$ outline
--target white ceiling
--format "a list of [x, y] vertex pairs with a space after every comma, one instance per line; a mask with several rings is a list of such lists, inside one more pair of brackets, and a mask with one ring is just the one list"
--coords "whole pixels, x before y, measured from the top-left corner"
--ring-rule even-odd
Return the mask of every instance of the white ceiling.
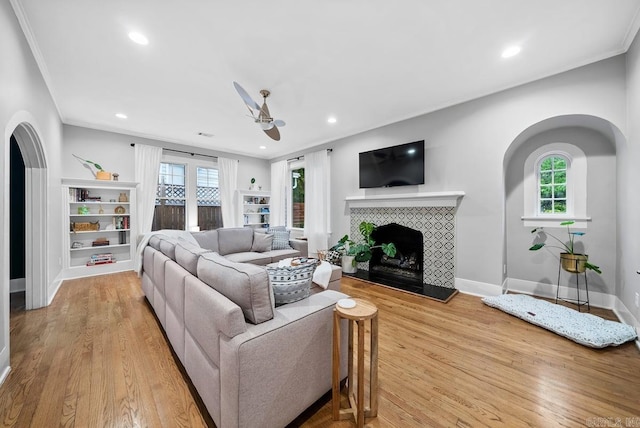
[[[11, 0], [64, 123], [158, 139], [165, 141], [270, 159], [532, 81], [625, 52], [639, 28], [640, 0], [407, 0], [394, 2], [386, 0], [263, 1], [156, 0]], [[267, 103], [273, 116], [287, 121], [280, 142], [271, 141], [253, 122], [231, 82], [238, 81], [256, 101], [261, 102], [259, 90], [265, 88], [273, 92]], [[146, 47], [132, 43], [126, 34], [134, 30], [144, 33], [150, 41]], [[503, 60], [501, 51], [514, 43], [522, 46], [521, 55]], [[198, 131], [214, 134], [213, 138], [198, 137]], [[326, 122], [331, 114], [338, 119], [332, 126]], [[128, 115], [126, 121], [115, 117], [119, 111]]]

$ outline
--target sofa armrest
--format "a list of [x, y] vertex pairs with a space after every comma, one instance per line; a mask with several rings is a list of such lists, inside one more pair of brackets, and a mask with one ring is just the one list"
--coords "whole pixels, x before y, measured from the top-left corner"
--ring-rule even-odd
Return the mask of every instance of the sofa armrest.
[[[220, 377], [221, 387], [221, 426], [242, 426], [281, 427], [286, 425], [331, 389], [332, 373], [333, 314], [336, 301], [347, 296], [342, 293], [329, 290], [311, 296], [307, 299], [277, 308], [275, 319], [256, 325], [248, 326], [247, 331], [232, 338], [221, 337], [220, 349], [221, 369]], [[341, 326], [341, 347], [346, 350], [348, 335], [346, 320]], [[346, 352], [341, 355], [341, 376], [346, 377]]]
[[308, 242], [307, 240], [295, 239], [290, 239], [289, 242], [290, 246], [294, 249], [300, 252], [302, 258], [303, 257], [308, 257]]

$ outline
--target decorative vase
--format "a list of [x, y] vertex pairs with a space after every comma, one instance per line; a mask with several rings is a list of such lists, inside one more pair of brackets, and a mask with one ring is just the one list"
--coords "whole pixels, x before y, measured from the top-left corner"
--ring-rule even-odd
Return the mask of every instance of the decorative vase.
[[348, 273], [352, 274], [357, 272], [357, 268], [355, 260], [355, 256], [351, 256], [345, 255], [343, 256], [342, 257], [342, 270], [344, 273]]
[[128, 202], [128, 198], [126, 193], [124, 192], [123, 192], [119, 194], [119, 202]]
[[561, 253], [560, 255], [561, 265], [564, 270], [571, 273], [581, 273], [585, 272], [586, 268], [586, 263], [588, 259], [588, 255], [582, 254]]

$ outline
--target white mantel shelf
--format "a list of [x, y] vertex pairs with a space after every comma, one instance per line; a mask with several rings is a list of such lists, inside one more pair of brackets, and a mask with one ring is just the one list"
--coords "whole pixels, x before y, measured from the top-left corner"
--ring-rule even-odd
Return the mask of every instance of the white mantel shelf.
[[429, 192], [409, 194], [376, 195], [351, 196], [344, 198], [350, 208], [391, 207], [453, 207], [457, 206], [458, 200], [466, 195], [464, 191], [449, 191], [445, 192]]

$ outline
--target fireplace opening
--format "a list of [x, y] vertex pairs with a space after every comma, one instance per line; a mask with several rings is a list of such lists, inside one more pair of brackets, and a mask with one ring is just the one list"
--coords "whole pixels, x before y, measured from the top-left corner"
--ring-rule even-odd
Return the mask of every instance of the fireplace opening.
[[458, 291], [454, 288], [450, 288], [424, 283], [424, 264], [429, 262], [424, 260], [424, 239], [421, 231], [394, 223], [390, 223], [376, 228], [371, 237], [377, 245], [384, 243], [392, 243], [396, 246], [397, 252], [393, 258], [384, 254], [381, 248], [373, 248], [372, 257], [369, 263], [369, 270], [359, 269], [353, 276], [364, 280], [427, 297], [446, 303]]
[[369, 263], [369, 275], [372, 280], [376, 278], [383, 279], [388, 278], [392, 280], [399, 280], [413, 284], [422, 285], [423, 281], [423, 234], [419, 231], [395, 223], [391, 223], [376, 228], [372, 235], [372, 239], [378, 244], [391, 242], [395, 244], [397, 251], [395, 257], [391, 257], [384, 254], [380, 248], [375, 248], [372, 252], [372, 258]]

